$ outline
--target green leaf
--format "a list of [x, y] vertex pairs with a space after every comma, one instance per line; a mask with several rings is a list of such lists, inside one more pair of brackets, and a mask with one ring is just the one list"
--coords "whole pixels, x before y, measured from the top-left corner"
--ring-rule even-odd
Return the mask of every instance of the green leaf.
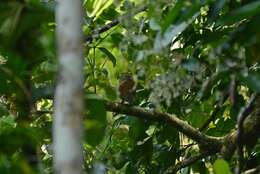
[[143, 120], [137, 119], [138, 118], [127, 117], [126, 122], [129, 126], [129, 136], [135, 140], [138, 141], [138, 140], [142, 140], [147, 137], [147, 136], [146, 132], [145, 132], [147, 128], [144, 124]]
[[146, 162], [151, 160], [153, 152], [153, 138], [149, 137], [151, 138], [147, 138], [141, 142], [138, 142], [138, 143], [134, 148], [130, 155], [131, 155], [134, 161], [136, 160], [140, 162], [143, 161], [141, 162]]
[[[218, 114], [221, 115], [219, 116], [217, 117], [221, 118], [217, 120], [219, 121], [215, 124], [215, 127], [209, 129], [207, 132], [208, 135], [214, 136], [218, 137], [223, 136], [227, 134], [229, 132], [235, 127], [236, 123], [237, 122], [232, 119], [227, 119], [223, 118], [223, 116], [223, 115]], [[222, 119], [221, 117], [220, 117], [221, 116], [222, 116]]]
[[37, 88], [33, 87], [32, 90], [32, 100], [34, 104], [36, 101], [44, 98], [45, 99], [52, 99], [54, 94], [54, 85], [44, 85], [46, 86], [42, 86]]
[[195, 163], [192, 165], [193, 172], [195, 173], [199, 173], [208, 174], [209, 172], [205, 164], [205, 162], [201, 161], [199, 161]]
[[192, 126], [197, 127], [197, 128], [202, 126], [208, 119], [210, 115], [210, 110], [209, 111], [205, 110], [205, 105], [207, 109], [211, 109], [212, 109], [212, 108], [209, 103], [204, 102], [202, 106], [201, 106], [197, 104], [193, 104], [195, 105], [191, 108], [191, 112], [188, 115], [187, 121], [188, 120]]
[[124, 37], [124, 35], [120, 33], [115, 33], [111, 34], [111, 40], [112, 40], [114, 45], [118, 46], [121, 42]]
[[106, 85], [104, 89], [105, 89], [105, 91], [107, 98], [113, 101], [116, 100], [117, 96], [116, 89], [111, 86], [107, 85]]
[[229, 165], [225, 160], [219, 159], [218, 159], [214, 162], [213, 169], [215, 173], [216, 174], [232, 174], [232, 171], [231, 173]]
[[98, 47], [99, 50], [102, 51], [113, 64], [114, 67], [116, 64], [116, 59], [112, 53], [105, 48], [103, 47]]
[[3, 134], [3, 133], [8, 131], [12, 129], [16, 126], [16, 122], [15, 121], [14, 116], [10, 115], [6, 116], [4, 116], [0, 118], [0, 135]]
[[84, 0], [84, 4], [83, 4], [87, 11], [91, 12], [91, 10], [92, 12], [94, 7], [93, 6], [95, 0]]
[[108, 99], [113, 101], [117, 99], [117, 93], [115, 88], [110, 85], [106, 83], [100, 82], [98, 80], [97, 85], [103, 89], [104, 89], [106, 96]]
[[117, 18], [117, 17], [119, 13], [114, 9], [116, 9], [115, 4], [114, 6], [113, 4], [108, 7], [110, 8], [105, 9], [101, 15], [101, 17], [105, 20], [111, 20], [111, 21], [116, 18]]
[[217, 0], [219, 1], [215, 1], [213, 5], [213, 7], [209, 12], [209, 23], [212, 23], [215, 19], [220, 13], [220, 12], [224, 6], [227, 2], [226, 0]]
[[170, 25], [163, 34], [160, 32], [158, 32], [154, 42], [154, 49], [157, 53], [158, 52], [163, 48], [169, 45], [174, 40], [195, 20], [199, 14], [200, 13], [195, 13], [189, 20], [185, 21], [182, 22], [176, 25]]
[[94, 146], [100, 143], [105, 133], [106, 121], [106, 113], [104, 100], [97, 95], [95, 94], [87, 94], [86, 99], [87, 117], [84, 123], [86, 131], [85, 136], [86, 142], [93, 146]]
[[227, 71], [222, 71], [217, 73], [216, 73], [212, 75], [213, 76], [209, 78], [204, 80], [204, 81], [199, 92], [198, 93], [198, 98], [201, 100], [205, 100], [209, 98], [210, 96], [211, 98], [212, 92], [213, 87], [214, 89], [214, 85], [216, 88], [220, 80], [226, 80], [228, 77], [229, 72]]
[[178, 147], [180, 143], [179, 134], [179, 133], [176, 129], [176, 128], [170, 125], [163, 125], [162, 129], [156, 133], [158, 141], [163, 144], [167, 139], [172, 145], [175, 145], [173, 146]]
[[246, 75], [241, 75], [239, 79], [239, 80], [251, 89], [257, 92], [260, 92], [260, 73], [256, 72], [250, 72]]
[[183, 1], [178, 1], [174, 6], [168, 13], [164, 19], [162, 26], [163, 33], [172, 23], [173, 23], [179, 14], [180, 11], [182, 7]]
[[4, 104], [0, 102], [0, 116], [7, 115], [8, 114], [8, 110], [5, 104]]
[[253, 16], [259, 13], [260, 13], [260, 1], [256, 1], [243, 6], [242, 7], [231, 12], [223, 16], [217, 23], [217, 25], [229, 25], [239, 21], [243, 19], [245, 19]]

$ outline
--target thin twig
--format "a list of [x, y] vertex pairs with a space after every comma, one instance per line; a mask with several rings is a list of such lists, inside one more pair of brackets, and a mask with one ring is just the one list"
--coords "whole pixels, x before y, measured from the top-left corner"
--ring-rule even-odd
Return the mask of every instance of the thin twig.
[[10, 79], [14, 81], [21, 90], [25, 96], [27, 101], [30, 106], [31, 104], [31, 94], [29, 90], [21, 79], [15, 76], [14, 72], [10, 69], [6, 67], [0, 67], [0, 70], [4, 73], [10, 77]]
[[238, 124], [237, 137], [236, 141], [237, 147], [238, 161], [238, 165], [236, 170], [236, 174], [241, 174], [241, 172], [243, 168], [243, 163], [244, 159], [243, 154], [243, 140], [242, 142], [243, 136], [243, 124], [245, 120], [252, 110], [253, 104], [255, 100], [256, 99], [258, 94], [257, 93], [253, 93], [248, 103], [245, 107], [241, 108], [241, 109], [237, 118], [237, 126]]

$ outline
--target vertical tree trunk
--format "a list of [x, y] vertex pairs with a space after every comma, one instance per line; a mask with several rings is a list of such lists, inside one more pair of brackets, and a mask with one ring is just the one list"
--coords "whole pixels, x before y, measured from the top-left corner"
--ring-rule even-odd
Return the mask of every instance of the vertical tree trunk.
[[82, 149], [82, 124], [83, 102], [83, 48], [82, 43], [83, 39], [82, 34], [82, 0], [58, 0], [56, 11], [56, 17], [57, 27], [56, 32], [59, 63], [58, 76], [54, 102], [54, 124], [53, 128], [54, 158], [54, 169], [56, 174], [78, 174], [82, 173], [83, 156]]

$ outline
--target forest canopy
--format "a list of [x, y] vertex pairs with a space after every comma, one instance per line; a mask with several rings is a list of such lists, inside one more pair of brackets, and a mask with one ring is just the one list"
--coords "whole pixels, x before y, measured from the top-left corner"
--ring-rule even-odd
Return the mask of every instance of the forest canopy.
[[[83, 157], [83, 173], [101, 174], [106, 173], [131, 173], [150, 174], [171, 173], [190, 174], [194, 173], [237, 174], [260, 173], [260, 98], [259, 94], [260, 90], [260, 0], [143, 0], [84, 0], [82, 4], [83, 14], [82, 25], [84, 57], [83, 73], [84, 79], [82, 86], [83, 90], [84, 108], [82, 123], [83, 127], [82, 153]], [[53, 173], [53, 130], [55, 90], [62, 70], [58, 52], [57, 40], [62, 38], [57, 38], [57, 17], [56, 8], [61, 1], [45, 0], [10, 0], [0, 2], [0, 173]], [[70, 78], [71, 83], [78, 83], [76, 79]]]

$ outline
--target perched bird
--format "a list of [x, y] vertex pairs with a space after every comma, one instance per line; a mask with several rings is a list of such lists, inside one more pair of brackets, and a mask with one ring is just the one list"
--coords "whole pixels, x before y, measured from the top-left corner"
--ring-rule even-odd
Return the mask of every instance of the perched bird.
[[119, 88], [120, 98], [122, 99], [122, 103], [128, 102], [126, 103], [130, 104], [133, 103], [135, 96], [135, 83], [133, 78], [131, 74], [129, 73], [125, 73], [120, 77], [119, 84]]

